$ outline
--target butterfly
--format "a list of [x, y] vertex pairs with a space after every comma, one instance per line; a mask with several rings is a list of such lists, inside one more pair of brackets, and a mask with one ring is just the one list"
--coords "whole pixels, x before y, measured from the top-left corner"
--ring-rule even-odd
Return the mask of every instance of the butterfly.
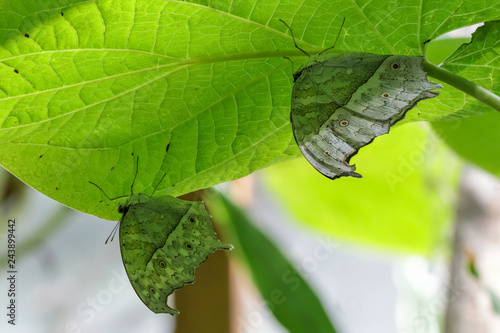
[[150, 196], [143, 193], [133, 194], [133, 188], [138, 168], [138, 159], [137, 157], [136, 172], [131, 187], [131, 195], [111, 198], [95, 183], [90, 182], [102, 191], [109, 200], [114, 200], [126, 197], [128, 198], [119, 205], [118, 212], [123, 215], [119, 222], [119, 237], [122, 260], [129, 279], [136, 293], [146, 306], [155, 313], [167, 313], [175, 316], [179, 311], [168, 306], [167, 299], [174, 291], [195, 280], [194, 269], [206, 260], [217, 249], [232, 250], [233, 246], [219, 241], [212, 227], [211, 217], [201, 201], [193, 202], [183, 200], [170, 196], [164, 196], [152, 197], [160, 181]]
[[349, 164], [350, 159], [358, 153], [359, 149], [369, 144], [378, 136], [388, 133], [390, 128], [405, 117], [406, 113], [422, 100], [435, 97], [440, 93], [430, 90], [442, 88], [440, 84], [429, 82], [422, 66], [425, 57], [419, 56], [383, 55], [360, 52], [347, 52], [340, 55], [328, 54], [324, 52], [334, 48], [340, 35], [340, 31], [333, 46], [326, 49], [316, 55], [311, 56], [297, 45], [292, 30], [284, 21], [280, 20], [290, 30], [296, 48], [303, 52], [310, 59], [293, 74], [294, 82], [291, 100], [291, 112], [290, 116], [294, 137], [301, 152], [311, 165], [325, 176], [331, 179], [347, 176], [362, 178], [355, 166]]

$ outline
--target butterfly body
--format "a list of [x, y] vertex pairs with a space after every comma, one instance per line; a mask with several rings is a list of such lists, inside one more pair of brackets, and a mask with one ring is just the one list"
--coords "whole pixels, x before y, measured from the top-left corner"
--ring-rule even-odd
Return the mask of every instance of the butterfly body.
[[190, 202], [168, 196], [150, 197], [141, 193], [131, 196], [119, 205], [119, 212], [123, 214], [120, 224], [119, 234], [122, 259], [129, 279], [135, 291], [147, 307], [156, 313], [179, 314], [178, 310], [171, 308], [167, 305], [167, 298], [174, 290], [194, 281], [194, 269], [202, 263], [217, 249], [232, 249], [232, 245], [220, 243], [212, 227], [211, 219], [202, 202]]
[[415, 56], [381, 55], [359, 52], [347, 52], [340, 55], [322, 54], [310, 57], [309, 61], [294, 74], [291, 108], [291, 120], [295, 139], [301, 151], [308, 161], [320, 172], [327, 177], [333, 179], [344, 176], [361, 177], [355, 170], [355, 165], [349, 165], [350, 158], [356, 154], [360, 148], [372, 142], [376, 136], [388, 133], [391, 126], [405, 117], [407, 111], [415, 106], [418, 101], [439, 95], [431, 90], [441, 88], [441, 85], [429, 82], [422, 67], [423, 57]]

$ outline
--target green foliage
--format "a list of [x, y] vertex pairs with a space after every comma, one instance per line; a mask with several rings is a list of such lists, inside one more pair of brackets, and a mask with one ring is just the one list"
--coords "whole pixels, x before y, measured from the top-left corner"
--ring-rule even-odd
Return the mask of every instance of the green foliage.
[[[469, 111], [470, 117], [455, 118], [451, 117], [432, 123], [433, 127], [446, 143], [460, 155], [469, 161], [500, 177], [500, 149], [498, 143], [500, 139], [500, 133], [498, 129], [500, 125], [500, 115], [496, 112], [489, 112], [479, 115], [473, 114], [479, 110], [488, 111], [484, 106], [469, 98], [454, 101], [461, 113]], [[462, 45], [444, 64], [447, 68], [486, 88], [498, 92], [500, 85], [498, 70], [500, 63], [499, 51], [500, 47], [500, 21], [487, 23], [474, 34], [471, 43]]]
[[[3, 166], [26, 183], [57, 201], [76, 209], [110, 219], [119, 219], [113, 204], [97, 200], [99, 191], [87, 182], [93, 181], [114, 196], [126, 194], [133, 175], [133, 153], [143, 161], [136, 183], [137, 191], [148, 193], [163, 174], [167, 174], [157, 193], [175, 196], [241, 177], [261, 168], [299, 155], [289, 124], [291, 77], [291, 63], [282, 56], [293, 57], [296, 66], [307, 59], [294, 47], [290, 34], [278, 18], [290, 24], [300, 45], [312, 54], [332, 44], [344, 16], [347, 20], [334, 52], [357, 51], [410, 55], [423, 54], [425, 41], [457, 28], [500, 18], [500, 5], [495, 2], [455, 1], [443, 0], [430, 2], [411, 0], [392, 2], [377, 0], [361, 4], [343, 1], [207, 1], [122, 0], [64, 1], [11, 0], [0, 4], [0, 72], [0, 161]], [[464, 116], [460, 108], [475, 112], [486, 111], [452, 88], [446, 88], [439, 98], [424, 102], [408, 116], [408, 120], [435, 119], [454, 113]], [[462, 74], [482, 84], [493, 72], [472, 70]], [[473, 58], [454, 59], [453, 64], [468, 64]], [[484, 66], [496, 67], [496, 59], [490, 59]], [[498, 93], [498, 85], [487, 86]]]
[[472, 254], [467, 255], [467, 252], [466, 254], [466, 258], [467, 270], [470, 275], [479, 281], [480, 275], [479, 277], [479, 273], [476, 267], [476, 265], [474, 257]]
[[[264, 170], [267, 182], [279, 196], [287, 209], [291, 211], [298, 220], [312, 227], [334, 235], [338, 238], [409, 253], [429, 254], [440, 238], [443, 227], [451, 220], [454, 206], [447, 198], [449, 193], [454, 190], [459, 169], [459, 165], [435, 136], [419, 124], [408, 124], [392, 129], [389, 134], [378, 138], [353, 158], [358, 170], [363, 176], [362, 180], [348, 177], [332, 181], [324, 177], [315, 170], [303, 159], [280, 164]], [[293, 174], [293, 182], [289, 179]]]
[[[235, 253], [242, 255], [245, 259], [254, 281], [266, 303], [256, 310], [264, 310], [266, 306], [287, 330], [292, 333], [314, 332], [335, 333], [336, 331], [316, 295], [301, 274], [268, 237], [259, 230], [244, 212], [221, 194], [212, 191], [209, 202], [214, 210], [216, 219], [225, 221], [230, 225], [237, 242]], [[239, 322], [246, 331], [245, 324], [251, 326], [252, 320], [243, 319]]]
[[500, 176], [500, 140], [500, 115], [496, 112], [489, 112], [481, 115], [470, 117], [437, 122], [432, 124], [435, 131], [439, 133], [443, 140], [462, 157], [497, 176]]
[[487, 288], [487, 291], [490, 297], [492, 305], [493, 310], [495, 314], [500, 315], [500, 297], [492, 290]]
[[[499, 39], [500, 33], [500, 21], [488, 22], [473, 34], [471, 42], [460, 46], [456, 51], [443, 62], [442, 67], [458, 76], [455, 87], [462, 85], [461, 89], [466, 89], [463, 91], [459, 91], [446, 84], [440, 95], [439, 102], [429, 106], [428, 111], [436, 113], [446, 117], [441, 118], [460, 117], [465, 117], [491, 111], [492, 109], [472, 96], [477, 93], [478, 89], [476, 87], [469, 87], [470, 83], [474, 83], [483, 88], [499, 95], [500, 95], [500, 89], [499, 78], [497, 69], [500, 65], [500, 56], [497, 54], [500, 47]], [[461, 83], [458, 78], [469, 80]], [[470, 95], [463, 92], [470, 88]], [[500, 110], [500, 106], [496, 106], [496, 111]], [[488, 94], [481, 92], [482, 96]], [[431, 119], [435, 120], [439, 118], [433, 117]], [[483, 97], [478, 94], [478, 98]]]
[[466, 256], [466, 264], [467, 272], [476, 280], [478, 284], [488, 296], [490, 299], [492, 309], [496, 315], [500, 315], [500, 298], [494, 290], [489, 287], [482, 281], [479, 273], [475, 264], [474, 256]]

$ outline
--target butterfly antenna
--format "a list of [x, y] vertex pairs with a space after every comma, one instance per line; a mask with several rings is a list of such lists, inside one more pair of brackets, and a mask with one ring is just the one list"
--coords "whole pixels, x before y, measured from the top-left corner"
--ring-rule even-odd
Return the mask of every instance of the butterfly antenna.
[[131, 185], [131, 195], [133, 195], [133, 189], [134, 185], [138, 172], [139, 156], [137, 156], [136, 163], [136, 168], [133, 181]]
[[292, 66], [292, 76], [294, 72], [295, 74], [294, 68], [294, 64], [292, 60], [288, 57], [284, 56], [283, 58], [284, 58], [290, 61]]
[[340, 28], [338, 34], [334, 43], [333, 46], [327, 48], [320, 52], [319, 54], [321, 54], [328, 50], [335, 48], [337, 42], [340, 36], [340, 34], [343, 28], [346, 18], [344, 17]]
[[121, 219], [115, 226], [112, 230], [110, 234], [107, 239], [106, 238], [105, 244], [107, 244], [111, 236], [111, 242], [113, 241], [114, 237], [115, 236], [118, 229], [119, 223], [120, 225]]
[[95, 186], [105, 195], [107, 199], [111, 201], [121, 198], [128, 197], [128, 195], [124, 195], [113, 198], [111, 198], [96, 184], [90, 181], [89, 182], [89, 183]]
[[305, 55], [310, 56], [308, 53], [298, 46], [294, 37], [293, 31], [287, 23], [285, 23], [282, 19], [278, 19], [290, 30], [291, 36], [292, 36], [295, 47], [305, 54]]
[[162, 182], [166, 175], [166, 173], [164, 173], [164, 174], [157, 185], [156, 186], [153, 191], [151, 195], [149, 196], [151, 197], [153, 196], [159, 186]]

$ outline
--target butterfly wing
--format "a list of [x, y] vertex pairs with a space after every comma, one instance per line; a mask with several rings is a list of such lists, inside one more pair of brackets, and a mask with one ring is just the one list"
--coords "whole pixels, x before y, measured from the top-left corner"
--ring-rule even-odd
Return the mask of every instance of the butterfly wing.
[[155, 313], [179, 314], [178, 310], [170, 308], [167, 303], [167, 297], [183, 285], [194, 281], [194, 269], [207, 259], [216, 249], [232, 249], [231, 245], [221, 243], [213, 230], [210, 215], [205, 210], [202, 202], [190, 202], [167, 196], [150, 198], [140, 194], [134, 198], [128, 199], [130, 203], [120, 225], [120, 245], [123, 262], [129, 278], [134, 289], [145, 305]]
[[314, 57], [297, 73], [292, 95], [291, 120], [295, 139], [301, 151], [308, 161], [320, 172], [327, 177], [333, 179], [344, 176], [361, 177], [355, 170], [355, 165], [349, 165], [350, 158], [356, 154], [360, 148], [372, 142], [375, 137], [388, 133], [390, 127], [405, 116], [408, 110], [414, 107], [418, 101], [439, 95], [429, 90], [441, 88], [441, 85], [429, 82], [422, 68], [423, 57], [377, 55], [358, 52], [348, 52], [339, 56], [323, 55]]

